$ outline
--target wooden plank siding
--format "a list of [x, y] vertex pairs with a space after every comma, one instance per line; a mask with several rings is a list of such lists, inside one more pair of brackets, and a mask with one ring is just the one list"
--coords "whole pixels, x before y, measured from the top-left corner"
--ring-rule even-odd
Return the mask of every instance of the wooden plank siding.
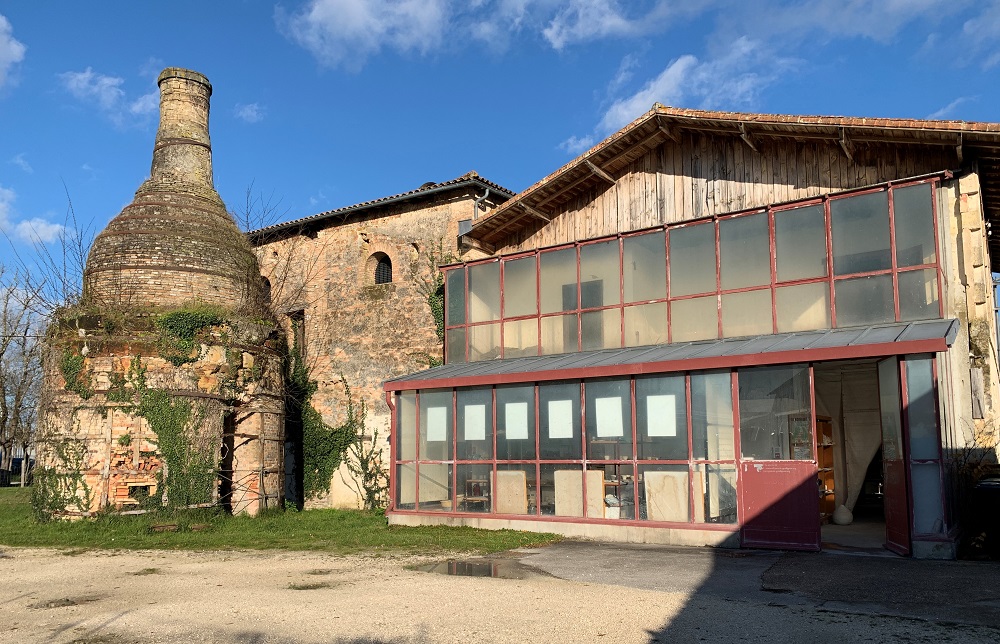
[[615, 186], [604, 180], [581, 185], [572, 198], [547, 210], [554, 216], [549, 224], [529, 215], [530, 227], [515, 233], [497, 247], [498, 255], [578, 241], [669, 223], [674, 223], [788, 202], [958, 167], [959, 163], [952, 148], [876, 143], [855, 143], [852, 162], [835, 142], [819, 140], [796, 141], [763, 137], [753, 141], [758, 153], [737, 136], [681, 131], [679, 144], [668, 139], [614, 172]]

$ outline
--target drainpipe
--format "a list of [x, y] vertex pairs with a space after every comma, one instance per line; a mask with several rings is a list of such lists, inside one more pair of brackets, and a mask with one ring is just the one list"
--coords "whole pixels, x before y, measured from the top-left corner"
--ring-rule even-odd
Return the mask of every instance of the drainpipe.
[[473, 221], [478, 218], [478, 208], [481, 202], [485, 200], [489, 196], [490, 192], [490, 188], [487, 188], [483, 196], [475, 199], [474, 204], [472, 217]]

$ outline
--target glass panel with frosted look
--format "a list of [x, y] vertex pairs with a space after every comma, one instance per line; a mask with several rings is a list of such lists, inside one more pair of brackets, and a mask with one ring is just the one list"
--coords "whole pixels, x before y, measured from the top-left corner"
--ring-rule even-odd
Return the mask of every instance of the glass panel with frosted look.
[[830, 200], [834, 275], [841, 275], [889, 269], [892, 263], [890, 249], [888, 206], [888, 197], [885, 191]]
[[538, 386], [539, 406], [539, 447], [541, 459], [564, 460], [578, 459], [582, 457], [580, 405], [580, 387], [577, 382], [557, 384], [543, 384]]
[[891, 275], [881, 275], [835, 281], [835, 296], [837, 320], [837, 327], [844, 327], [875, 324], [894, 321], [895, 317]]
[[711, 223], [672, 229], [669, 234], [670, 264], [670, 293], [672, 297], [716, 291], [716, 278], [715, 226]]
[[450, 460], [452, 456], [453, 408], [453, 398], [451, 390], [421, 390], [419, 397], [419, 460]]
[[718, 312], [718, 301], [717, 296], [711, 296], [675, 301], [671, 302], [671, 342], [682, 342], [717, 338], [718, 334], [717, 320]]
[[402, 464], [397, 465], [396, 504], [396, 509], [414, 509], [416, 500], [416, 483], [417, 477], [416, 464]]
[[624, 341], [626, 347], [661, 344], [667, 342], [667, 302], [632, 306], [624, 308]]
[[530, 356], [538, 355], [538, 319], [532, 318], [523, 320], [504, 322], [503, 329], [504, 358]]
[[937, 271], [933, 269], [899, 272], [898, 280], [900, 320], [904, 321], [936, 318], [940, 317], [937, 283]]
[[537, 314], [536, 258], [532, 256], [505, 261], [504, 265], [504, 317], [515, 317]]
[[893, 189], [893, 209], [897, 266], [909, 266], [936, 263], [932, 201], [932, 191], [929, 183]]
[[639, 500], [639, 519], [660, 522], [690, 522], [689, 478], [689, 469], [687, 465], [640, 465]]
[[666, 277], [665, 232], [658, 232], [623, 238], [623, 273], [624, 297], [626, 302], [632, 302], [666, 298]]
[[578, 351], [578, 341], [577, 314], [554, 316], [541, 318], [541, 354], [544, 355]]
[[693, 473], [694, 521], [700, 523], [736, 524], [737, 518], [736, 465], [725, 465], [707, 464], [705, 465], [695, 465]]
[[673, 375], [660, 377], [636, 377], [635, 385], [637, 457], [641, 460], [661, 459], [666, 460], [688, 460], [688, 441], [685, 379], [683, 375]]
[[770, 251], [767, 213], [759, 213], [719, 220], [719, 242], [721, 277], [721, 286], [723, 290], [770, 284]]
[[940, 466], [937, 462], [924, 464], [911, 464], [911, 472], [913, 507], [913, 528], [915, 533], [924, 534], [939, 534], [945, 532]]
[[632, 460], [632, 426], [630, 381], [626, 379], [620, 380], [608, 380], [586, 381], [585, 386], [586, 409], [585, 413], [588, 444], [587, 459], [592, 460]]
[[619, 279], [620, 269], [619, 246], [618, 239], [580, 246], [580, 282], [590, 286], [581, 288], [581, 308], [592, 308], [621, 303]]
[[453, 465], [449, 463], [419, 463], [417, 467], [419, 490], [419, 510], [424, 511], [450, 512], [455, 510], [455, 500], [452, 494], [452, 481]]
[[774, 212], [777, 281], [786, 281], [826, 276], [827, 267], [824, 207], [820, 204]]
[[741, 449], [743, 457], [767, 460], [812, 460], [813, 455], [812, 444], [811, 407], [808, 367], [799, 365], [749, 368], [738, 370]]
[[605, 348], [614, 348], [621, 347], [621, 312], [618, 308], [580, 313], [581, 342], [582, 350], [593, 350]]
[[769, 334], [773, 333], [772, 319], [771, 292], [769, 288], [760, 290], [721, 295], [723, 337], [736, 337]]
[[409, 391], [396, 395], [397, 421], [396, 434], [397, 460], [416, 460], [416, 397], [415, 392]]
[[446, 362], [451, 363], [462, 363], [466, 361], [466, 328], [461, 327], [452, 329], [446, 331]]
[[496, 448], [498, 460], [529, 460], [535, 458], [535, 398], [533, 385], [496, 386], [496, 427], [497, 435]]
[[775, 292], [776, 301], [777, 327], [779, 333], [830, 328], [831, 324], [830, 290], [828, 282], [824, 282], [777, 288]]
[[937, 423], [937, 406], [935, 400], [933, 374], [933, 358], [908, 357], [905, 361], [908, 403], [906, 409], [910, 438], [910, 458], [916, 460], [933, 460], [940, 459], [940, 441]]
[[691, 413], [693, 458], [704, 460], [733, 460], [735, 452], [734, 442], [731, 374], [727, 372], [691, 374]]
[[457, 389], [457, 432], [457, 458], [461, 460], [491, 460], [493, 452], [493, 423], [492, 390], [488, 388]]
[[490, 262], [490, 263], [468, 266], [469, 322], [478, 322], [496, 320], [500, 318], [500, 269], [499, 262]]
[[469, 362], [485, 360], [490, 360], [500, 356], [500, 324], [487, 324], [468, 327], [467, 331], [469, 336]]
[[556, 251], [544, 252], [539, 255], [540, 263], [540, 295], [541, 313], [547, 313], [577, 309], [577, 298], [576, 289], [577, 281], [576, 248], [568, 248]]
[[447, 325], [465, 324], [465, 274], [464, 267], [452, 270], [446, 272], [446, 286], [447, 312]]

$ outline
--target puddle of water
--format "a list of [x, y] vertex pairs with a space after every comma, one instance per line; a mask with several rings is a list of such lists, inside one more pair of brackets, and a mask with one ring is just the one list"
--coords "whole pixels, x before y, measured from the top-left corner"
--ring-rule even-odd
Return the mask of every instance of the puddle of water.
[[514, 560], [490, 559], [464, 560], [457, 560], [453, 559], [432, 564], [414, 567], [415, 570], [426, 572], [456, 576], [487, 577], [509, 579], [525, 579], [533, 575], [534, 571], [528, 567]]

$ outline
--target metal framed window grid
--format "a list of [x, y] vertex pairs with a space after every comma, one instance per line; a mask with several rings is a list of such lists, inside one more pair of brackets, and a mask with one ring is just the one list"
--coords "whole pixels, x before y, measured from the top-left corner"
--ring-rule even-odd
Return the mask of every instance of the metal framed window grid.
[[[464, 333], [464, 355], [446, 352], [446, 362], [471, 361], [471, 335], [475, 328], [496, 325], [499, 339], [498, 357], [510, 357], [504, 336], [506, 323], [535, 321], [536, 343], [534, 356], [584, 350], [583, 315], [618, 310], [618, 343], [604, 348], [629, 347], [625, 335], [627, 310], [651, 304], [665, 304], [666, 313], [662, 321], [667, 333], [666, 342], [737, 337], [723, 335], [724, 297], [769, 291], [771, 310], [771, 333], [779, 333], [778, 293], [779, 289], [825, 283], [829, 288], [828, 312], [829, 326], [816, 328], [838, 328], [836, 296], [837, 285], [861, 278], [891, 277], [894, 321], [901, 321], [899, 279], [901, 275], [927, 270], [935, 270], [937, 306], [937, 317], [943, 317], [941, 260], [936, 197], [941, 176], [936, 175], [884, 184], [878, 186], [729, 214], [635, 231], [445, 267], [446, 281], [450, 271], [462, 271], [465, 275], [464, 303], [466, 308], [462, 323], [446, 325], [445, 333]], [[887, 193], [890, 267], [876, 270], [835, 275], [831, 204], [840, 200], [883, 192]], [[774, 218], [785, 212], [816, 205], [823, 207], [826, 275], [779, 281]], [[729, 289], [722, 288], [722, 264], [720, 226], [722, 222], [765, 213], [767, 220], [770, 280], [766, 283]], [[671, 232], [696, 226], [713, 226], [715, 242], [715, 289], [693, 293], [673, 294], [670, 270], [670, 246]], [[897, 257], [894, 192], [898, 190], [921, 185], [929, 185], [933, 226], [934, 262], [900, 266]], [[624, 240], [660, 232], [664, 235], [666, 297], [627, 302], [624, 286]], [[618, 303], [588, 307], [583, 306], [581, 282], [581, 249], [614, 240], [618, 242]], [[576, 260], [576, 307], [542, 313], [542, 258], [547, 254], [574, 249]], [[469, 270], [477, 265], [499, 262], [500, 315], [497, 319], [469, 322]], [[527, 257], [535, 257], [535, 314], [505, 316], [505, 264]], [[715, 335], [693, 338], [677, 338], [677, 303], [715, 297]], [[543, 332], [545, 320], [562, 316], [575, 317], [576, 347], [563, 347], [562, 351], [545, 351]], [[446, 336], [445, 347], [450, 346]]]
[[378, 258], [374, 272], [374, 282], [376, 285], [392, 283], [392, 264], [390, 259], [387, 255], [381, 254]]

